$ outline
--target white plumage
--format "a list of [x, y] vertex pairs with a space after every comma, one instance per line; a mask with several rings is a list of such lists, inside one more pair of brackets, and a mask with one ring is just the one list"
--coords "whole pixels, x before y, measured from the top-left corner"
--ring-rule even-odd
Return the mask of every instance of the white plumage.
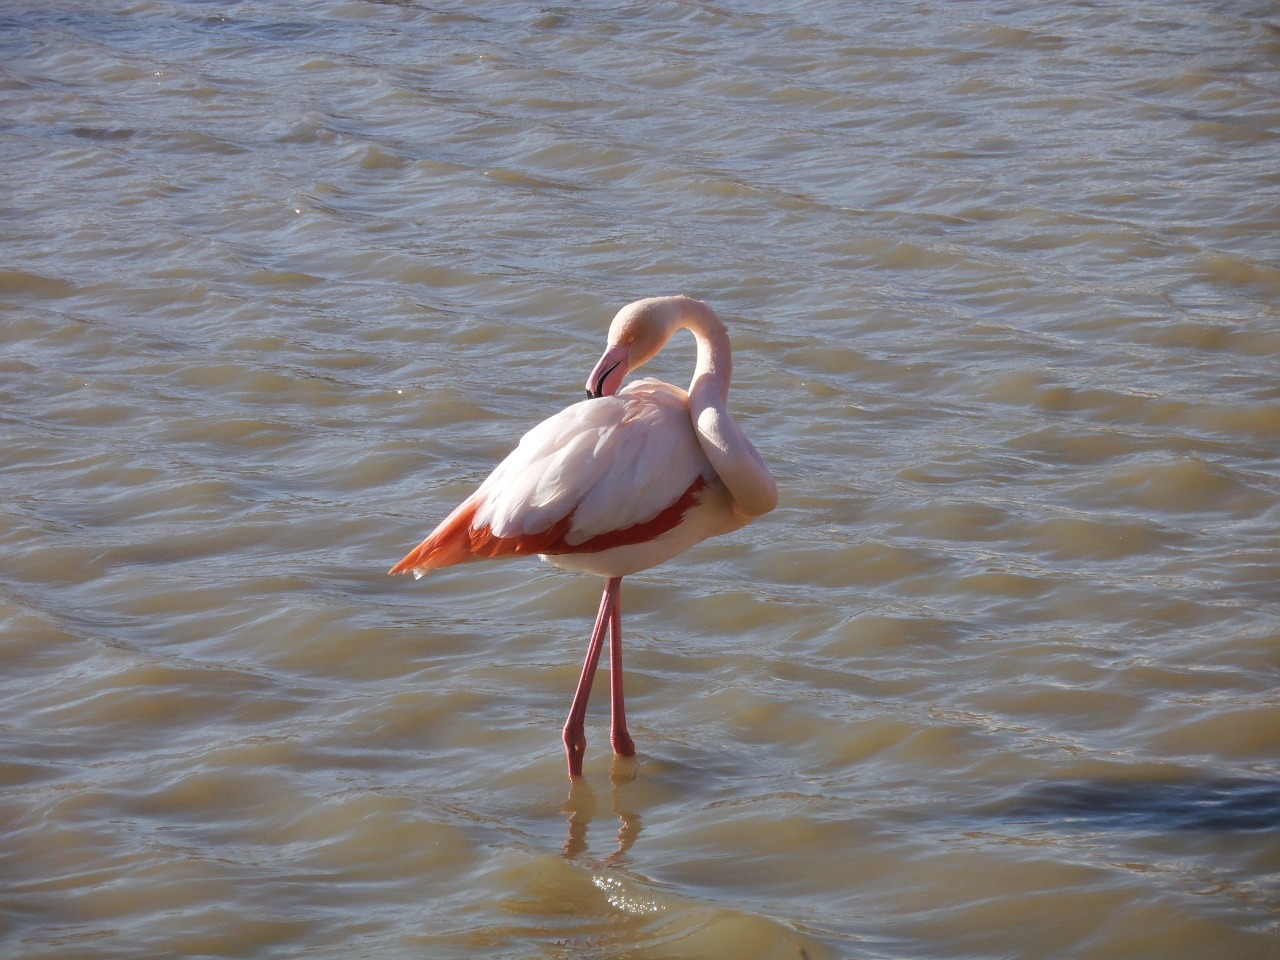
[[684, 494], [699, 477], [709, 483], [716, 473], [699, 446], [689, 416], [685, 391], [652, 378], [628, 385], [615, 396], [582, 401], [547, 419], [524, 435], [516, 449], [499, 465], [476, 493], [481, 502], [472, 524], [490, 526], [498, 538], [538, 535], [568, 516], [572, 518], [564, 539], [569, 546], [578, 546], [593, 538], [650, 521]]

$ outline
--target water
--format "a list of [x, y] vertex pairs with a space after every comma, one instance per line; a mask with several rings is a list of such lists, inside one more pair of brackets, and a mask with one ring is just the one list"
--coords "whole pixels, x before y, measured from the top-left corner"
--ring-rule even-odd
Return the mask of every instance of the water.
[[[15, 957], [1187, 958], [1280, 956], [1280, 258], [1280, 7], [1273, 3], [705, 3], [45, 2], [11, 0], [0, 13], [0, 296], [2, 740], [0, 952]], [[587, 776], [570, 791], [559, 737], [601, 584], [530, 561], [456, 568], [415, 583], [384, 572], [485, 475], [525, 428], [577, 398], [615, 309], [638, 296], [682, 292], [708, 299], [729, 322], [737, 352], [732, 407], [780, 480], [776, 513], [623, 584], [634, 762], [609, 757], [603, 684], [588, 720]], [[684, 384], [692, 345], [674, 343], [652, 373]]]

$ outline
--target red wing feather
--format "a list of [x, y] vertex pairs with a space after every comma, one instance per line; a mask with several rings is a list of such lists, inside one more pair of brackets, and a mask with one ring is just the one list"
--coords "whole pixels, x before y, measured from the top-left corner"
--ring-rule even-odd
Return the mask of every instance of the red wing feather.
[[675, 502], [651, 519], [620, 530], [606, 532], [574, 545], [564, 540], [572, 525], [572, 512], [541, 533], [506, 537], [495, 536], [490, 527], [474, 528], [473, 522], [481, 501], [473, 497], [465, 501], [416, 548], [390, 570], [390, 574], [431, 570], [476, 560], [512, 555], [588, 553], [649, 541], [675, 528], [698, 499], [698, 494], [707, 481], [699, 477]]

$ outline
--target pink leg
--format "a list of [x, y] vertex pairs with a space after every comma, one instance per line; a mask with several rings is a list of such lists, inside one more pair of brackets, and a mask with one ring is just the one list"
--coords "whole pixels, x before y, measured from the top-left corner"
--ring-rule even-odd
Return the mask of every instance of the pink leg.
[[610, 673], [612, 724], [611, 741], [615, 754], [626, 757], [634, 756], [635, 748], [626, 726], [623, 685], [621, 618], [620, 603], [620, 578], [617, 579], [619, 589], [615, 593], [610, 619]]
[[607, 582], [578, 684], [563, 731], [563, 739], [566, 749], [570, 779], [581, 776], [586, 744], [585, 719], [591, 688], [602, 650], [605, 630], [612, 622], [612, 611], [616, 608], [621, 578], [610, 578]]

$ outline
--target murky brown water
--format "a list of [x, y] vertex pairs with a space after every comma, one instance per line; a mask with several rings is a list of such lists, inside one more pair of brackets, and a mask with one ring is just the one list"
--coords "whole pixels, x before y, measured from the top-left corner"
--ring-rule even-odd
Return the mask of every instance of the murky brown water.
[[[0, 674], [0, 952], [12, 957], [1137, 958], [1280, 958], [1280, 8], [1274, 3], [662, 3], [10, 2], [0, 9], [1, 599], [5, 667]], [[730, 323], [737, 351], [733, 409], [772, 465], [783, 495], [775, 514], [624, 584], [634, 762], [610, 759], [602, 687], [589, 720], [586, 779], [570, 792], [559, 737], [601, 585], [530, 561], [452, 569], [415, 584], [384, 572], [482, 478], [525, 428], [578, 397], [614, 310], [632, 298], [676, 291], [707, 298]], [[693, 352], [675, 344], [654, 373], [683, 384]]]

